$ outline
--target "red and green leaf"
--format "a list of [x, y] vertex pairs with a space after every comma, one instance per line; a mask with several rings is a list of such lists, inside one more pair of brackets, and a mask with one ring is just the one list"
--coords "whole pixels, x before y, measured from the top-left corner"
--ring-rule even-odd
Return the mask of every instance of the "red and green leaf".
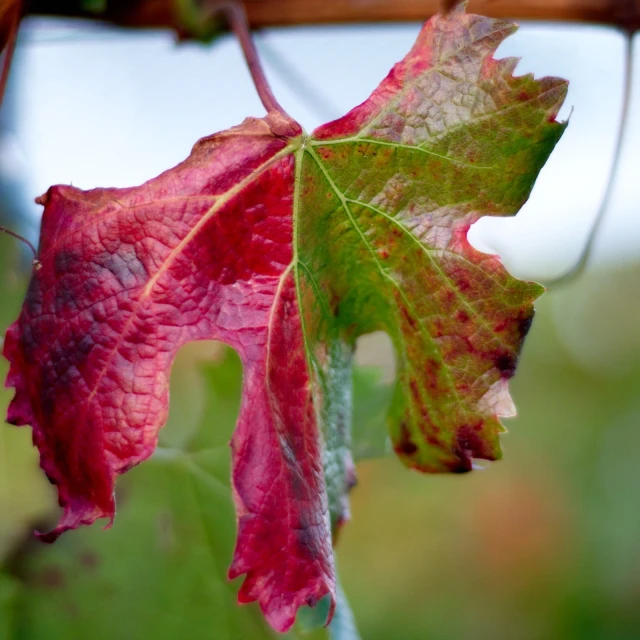
[[470, 471], [473, 458], [498, 459], [499, 417], [513, 413], [507, 387], [542, 287], [510, 277], [498, 257], [473, 250], [466, 237], [470, 226], [483, 215], [514, 216], [528, 197], [538, 173], [565, 128], [554, 120], [567, 90], [565, 80], [513, 76], [516, 59], [494, 60], [497, 45], [516, 28], [511, 24], [455, 11], [427, 22], [412, 50], [360, 107], [309, 135], [275, 112], [199, 141], [186, 161], [138, 188], [82, 190], [65, 186], [52, 187], [39, 201], [44, 205], [38, 270], [34, 272], [20, 318], [8, 331], [4, 351], [12, 366], [6, 383], [17, 390], [7, 418], [16, 425], [31, 424], [43, 468], [57, 489], [64, 512], [57, 528], [41, 537], [50, 542], [67, 529], [115, 515], [114, 478], [150, 456], [167, 416], [169, 371], [177, 350], [186, 342], [216, 338], [234, 347], [244, 364], [243, 400], [233, 440], [233, 489], [238, 519], [238, 539], [229, 576], [246, 575], [239, 601], [258, 601], [274, 629], [288, 630], [299, 607], [336, 593], [332, 541], [348, 514], [347, 493], [355, 478], [350, 445], [352, 355], [358, 336], [380, 330], [389, 333], [399, 370], [387, 421], [395, 450], [406, 465], [427, 472]]

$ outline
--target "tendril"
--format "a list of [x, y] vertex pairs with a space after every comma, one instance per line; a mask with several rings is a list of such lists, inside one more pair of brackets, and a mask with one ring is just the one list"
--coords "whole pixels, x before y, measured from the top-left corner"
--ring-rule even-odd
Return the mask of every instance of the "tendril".
[[588, 233], [583, 248], [574, 265], [562, 275], [544, 284], [549, 288], [570, 283], [583, 274], [592, 255], [595, 242], [604, 222], [606, 215], [609, 211], [619, 170], [624, 142], [625, 134], [628, 128], [633, 80], [633, 41], [632, 32], [627, 32], [625, 42], [625, 52], [624, 89], [620, 121], [614, 155], [605, 192], [599, 208]]

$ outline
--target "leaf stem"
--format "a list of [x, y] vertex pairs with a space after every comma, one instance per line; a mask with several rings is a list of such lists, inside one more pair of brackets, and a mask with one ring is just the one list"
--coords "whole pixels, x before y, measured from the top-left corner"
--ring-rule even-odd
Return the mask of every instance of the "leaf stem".
[[257, 49], [250, 32], [244, 5], [236, 0], [224, 0], [206, 4], [211, 16], [217, 13], [222, 13], [227, 20], [240, 45], [256, 89], [262, 103], [268, 113], [276, 112], [289, 121], [294, 120], [282, 107], [275, 97], [264, 72]]
[[625, 135], [628, 127], [633, 80], [633, 33], [630, 31], [625, 33], [626, 37], [625, 41], [624, 76], [624, 86], [620, 121], [614, 155], [605, 192], [598, 211], [587, 236], [585, 244], [575, 264], [566, 273], [544, 284], [549, 288], [559, 285], [568, 284], [583, 274], [592, 255], [596, 239], [609, 210], [615, 187], [620, 165]]
[[441, 3], [440, 12], [443, 16], [447, 14], [458, 4], [459, 4], [460, 0], [441, 0], [440, 5]]

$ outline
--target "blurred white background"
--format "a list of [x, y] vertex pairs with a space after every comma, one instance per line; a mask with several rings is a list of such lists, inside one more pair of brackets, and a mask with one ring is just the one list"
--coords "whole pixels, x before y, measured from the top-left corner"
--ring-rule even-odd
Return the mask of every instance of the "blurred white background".
[[[26, 211], [37, 222], [41, 210], [31, 200], [55, 183], [71, 183], [82, 188], [137, 185], [182, 160], [198, 138], [239, 123], [245, 116], [263, 113], [237, 44], [227, 36], [207, 46], [195, 43], [178, 44], [169, 32], [126, 32], [67, 21], [31, 20], [23, 24], [11, 82], [9, 131], [3, 143], [2, 168], [20, 182]], [[502, 45], [497, 55], [522, 57], [518, 72], [560, 76], [570, 80], [569, 95], [560, 116], [564, 120], [571, 114], [569, 127], [539, 179], [530, 200], [515, 219], [484, 219], [471, 230], [471, 239], [478, 248], [499, 253], [510, 270], [517, 276], [546, 281], [569, 269], [578, 257], [604, 193], [613, 157], [623, 94], [625, 41], [616, 30], [588, 26], [526, 24]], [[284, 106], [308, 131], [363, 101], [412, 44], [421, 25], [397, 25], [266, 30], [256, 37], [275, 92]], [[625, 262], [640, 255], [640, 182], [636, 172], [640, 158], [640, 66], [637, 62], [630, 125], [625, 135], [624, 155], [611, 207], [596, 243], [593, 264]]]

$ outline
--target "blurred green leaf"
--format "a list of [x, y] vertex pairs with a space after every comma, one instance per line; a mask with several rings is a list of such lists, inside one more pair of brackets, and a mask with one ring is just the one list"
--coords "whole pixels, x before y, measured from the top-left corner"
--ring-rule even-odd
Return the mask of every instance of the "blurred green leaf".
[[[333, 618], [327, 629], [329, 640], [360, 640], [354, 617], [344, 591], [338, 581], [337, 590], [337, 600]], [[317, 604], [315, 608], [303, 607], [298, 611], [297, 626], [303, 634], [318, 630], [324, 627], [329, 612], [330, 600], [328, 595]]]
[[352, 450], [355, 461], [359, 460], [380, 457], [392, 451], [391, 444], [386, 423], [386, 416], [393, 392], [392, 385], [384, 382], [381, 370], [376, 367], [355, 367], [353, 378], [353, 414], [352, 437]]
[[7, 639], [13, 637], [14, 633], [14, 616], [15, 604], [19, 591], [19, 586], [18, 582], [5, 575], [0, 574], [0, 638]]
[[331, 640], [360, 640], [360, 636], [357, 630], [354, 617], [342, 586], [338, 583], [337, 603], [334, 616], [329, 626], [329, 636]]

